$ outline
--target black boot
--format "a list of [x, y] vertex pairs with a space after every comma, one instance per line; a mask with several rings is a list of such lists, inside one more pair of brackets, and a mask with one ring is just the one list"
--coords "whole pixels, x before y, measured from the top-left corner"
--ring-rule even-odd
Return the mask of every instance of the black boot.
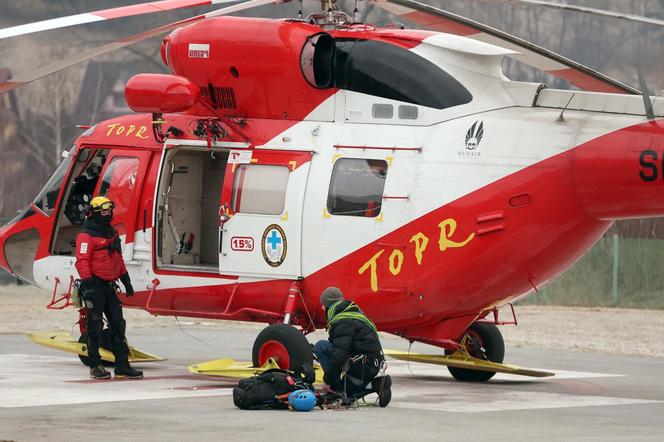
[[377, 392], [378, 396], [378, 405], [381, 407], [386, 407], [391, 400], [391, 387], [392, 383], [391, 378], [388, 374], [384, 376], [375, 378], [372, 381], [372, 389]]
[[115, 373], [115, 379], [122, 379], [126, 378], [131, 379], [138, 379], [143, 378], [143, 372], [132, 368], [128, 364], [124, 365], [125, 364], [117, 366], [114, 371]]
[[95, 380], [100, 379], [109, 379], [112, 375], [100, 364], [91, 368], [90, 369], [90, 377]]

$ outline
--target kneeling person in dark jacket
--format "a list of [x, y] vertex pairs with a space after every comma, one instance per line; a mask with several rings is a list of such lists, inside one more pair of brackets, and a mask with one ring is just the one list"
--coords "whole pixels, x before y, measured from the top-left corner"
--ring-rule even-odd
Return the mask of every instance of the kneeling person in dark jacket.
[[[375, 325], [362, 311], [356, 304], [349, 300], [344, 299], [341, 290], [335, 287], [329, 287], [322, 292], [320, 301], [327, 314], [327, 325], [329, 333], [329, 340], [322, 340], [315, 343], [314, 351], [324, 371], [324, 381], [333, 391], [344, 392], [350, 397], [360, 395], [364, 392], [366, 387], [378, 374], [384, 360], [384, 356]], [[391, 396], [390, 387], [391, 381], [384, 382], [379, 397], [383, 403], [387, 395]], [[380, 398], [381, 393], [385, 398]]]

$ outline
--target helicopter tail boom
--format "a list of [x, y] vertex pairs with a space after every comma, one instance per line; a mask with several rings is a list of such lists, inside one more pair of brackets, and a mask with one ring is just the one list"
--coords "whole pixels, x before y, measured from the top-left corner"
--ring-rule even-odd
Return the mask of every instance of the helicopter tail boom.
[[612, 133], [594, 140], [582, 149], [576, 149], [571, 155], [571, 171], [578, 198], [588, 214], [599, 220], [612, 220], [647, 217], [664, 216], [664, 199], [662, 195], [664, 188], [664, 120], [655, 120]]

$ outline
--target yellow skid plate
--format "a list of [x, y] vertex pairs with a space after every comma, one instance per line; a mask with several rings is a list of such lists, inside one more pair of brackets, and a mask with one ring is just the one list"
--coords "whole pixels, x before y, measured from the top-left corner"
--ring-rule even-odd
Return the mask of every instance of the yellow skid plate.
[[[213, 376], [240, 378], [247, 378], [261, 373], [269, 369], [280, 368], [274, 359], [270, 358], [262, 367], [255, 367], [249, 362], [240, 362], [227, 358], [222, 358], [192, 365], [187, 368], [191, 373]], [[316, 383], [323, 383], [323, 372], [320, 366], [314, 365], [316, 376]]]
[[[32, 341], [40, 345], [84, 356], [88, 356], [87, 349], [86, 343], [79, 343], [70, 333], [64, 332], [41, 332], [39, 333], [31, 333], [27, 335]], [[163, 358], [141, 351], [129, 345], [129, 362], [144, 362], [163, 361]], [[101, 347], [99, 351], [102, 360], [110, 362], [115, 362], [115, 358], [112, 352]]]
[[426, 355], [393, 350], [385, 350], [384, 353], [389, 356], [396, 359], [408, 361], [448, 366], [482, 371], [508, 373], [534, 377], [547, 377], [556, 375], [554, 373], [524, 368], [517, 366], [508, 364], [491, 362], [473, 357], [464, 352], [456, 352], [450, 355]]

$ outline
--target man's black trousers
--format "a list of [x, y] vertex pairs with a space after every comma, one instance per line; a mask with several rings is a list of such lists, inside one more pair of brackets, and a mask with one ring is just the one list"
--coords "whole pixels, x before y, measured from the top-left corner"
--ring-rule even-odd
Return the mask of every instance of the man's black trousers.
[[116, 367], [123, 367], [128, 365], [128, 349], [125, 336], [126, 323], [123, 317], [122, 306], [113, 287], [110, 283], [98, 279], [94, 285], [83, 290], [83, 298], [88, 311], [87, 322], [87, 341], [89, 361], [89, 367], [95, 367], [101, 363], [101, 358], [99, 354], [99, 348], [102, 341], [103, 321], [102, 315], [106, 315], [111, 336], [111, 344], [116, 363]]

